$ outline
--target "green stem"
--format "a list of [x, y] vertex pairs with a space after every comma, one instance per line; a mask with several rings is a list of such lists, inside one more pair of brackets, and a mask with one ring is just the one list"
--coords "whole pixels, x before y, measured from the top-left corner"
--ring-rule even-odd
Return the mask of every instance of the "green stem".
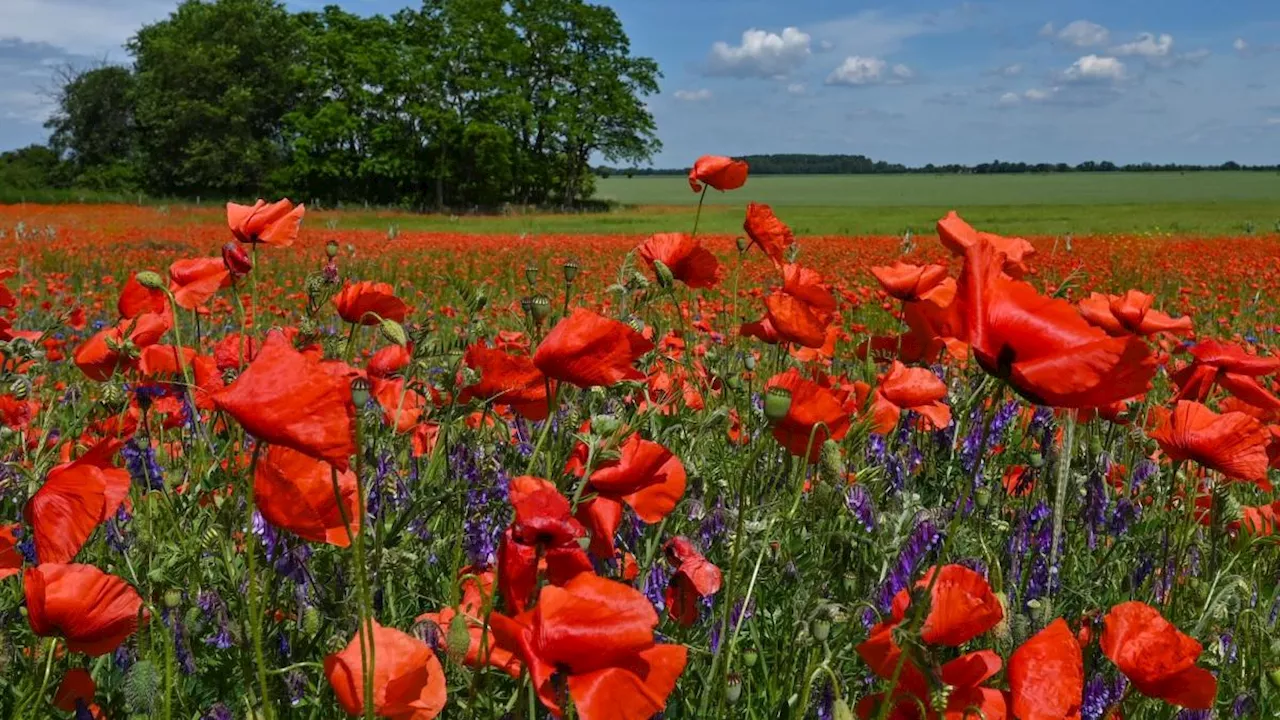
[[[1076, 426], [1076, 410], [1069, 410], [1067, 417], [1062, 452], [1060, 457], [1056, 481], [1051, 544], [1049, 562], [1049, 573], [1060, 572], [1057, 565], [1060, 556], [1067, 494], [1067, 488], [1070, 482], [1070, 474], [1074, 453], [1074, 438]], [[1053, 598], [1051, 593], [1044, 598], [1043, 617], [1046, 624], [1053, 618]]]
[[700, 217], [705, 199], [709, 186], [704, 184], [702, 192], [700, 196], [695, 217], [695, 221], [692, 233], [692, 237], [696, 237], [700, 220]]
[[245, 539], [248, 573], [248, 585], [247, 600], [249, 616], [247, 620], [254, 650], [257, 677], [261, 699], [263, 713], [268, 718], [274, 717], [270, 703], [261, 623], [257, 582], [256, 559], [252, 528], [255, 510], [254, 489], [254, 479], [262, 445], [262, 441], [255, 441], [245, 491], [247, 526], [248, 532]]
[[368, 664], [363, 666], [365, 720], [375, 720], [374, 709], [374, 678], [376, 670], [376, 663], [374, 633], [374, 620], [372, 610], [372, 598], [368, 573], [365, 544], [367, 533], [364, 527], [368, 521], [364, 483], [362, 478], [361, 447], [359, 427], [357, 422], [355, 431], [356, 437], [356, 451], [354, 469], [357, 485], [357, 509], [362, 529], [356, 534], [354, 547], [359, 597], [360, 633], [367, 633], [367, 646]]

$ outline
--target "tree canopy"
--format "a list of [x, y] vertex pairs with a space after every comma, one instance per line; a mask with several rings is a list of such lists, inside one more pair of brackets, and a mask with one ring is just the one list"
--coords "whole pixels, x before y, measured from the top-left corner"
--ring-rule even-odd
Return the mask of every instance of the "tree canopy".
[[65, 166], [60, 182], [115, 189], [140, 189], [156, 195], [226, 197], [273, 193], [319, 203], [362, 202], [419, 207], [495, 207], [504, 203], [573, 205], [593, 194], [591, 159], [622, 163], [644, 163], [661, 147], [643, 98], [658, 92], [659, 68], [652, 59], [634, 56], [622, 25], [613, 10], [581, 0], [428, 0], [390, 16], [362, 17], [332, 5], [316, 12], [292, 13], [278, 0], [186, 0], [166, 19], [140, 29], [127, 45], [133, 65], [103, 67], [67, 74], [52, 118], [50, 147]]

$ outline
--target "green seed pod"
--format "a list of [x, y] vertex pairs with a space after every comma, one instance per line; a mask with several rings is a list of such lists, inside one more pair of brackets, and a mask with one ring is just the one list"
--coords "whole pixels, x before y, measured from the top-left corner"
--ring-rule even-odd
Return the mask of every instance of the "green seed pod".
[[756, 357], [752, 354], [747, 354], [744, 359], [744, 365], [748, 371], [754, 371], [757, 365]]
[[530, 299], [530, 311], [535, 321], [540, 324], [545, 321], [550, 314], [551, 310], [551, 304], [549, 299], [544, 295], [537, 295]]
[[339, 243], [334, 240], [329, 240], [326, 244], [326, 256], [331, 259], [335, 258], [339, 252]]
[[758, 651], [754, 648], [749, 648], [743, 651], [742, 659], [744, 664], [747, 668], [752, 668], [757, 664], [759, 657]]
[[563, 275], [566, 283], [568, 284], [573, 282], [579, 273], [580, 269], [578, 262], [571, 260], [565, 262], [562, 266]]
[[1089, 447], [1091, 457], [1098, 457], [1103, 451], [1103, 446], [1101, 438], [1095, 435], [1090, 438]]
[[736, 247], [740, 253], [745, 253], [749, 249], [751, 244], [749, 239], [744, 237], [737, 237], [736, 240]]
[[158, 272], [151, 271], [141, 271], [136, 274], [135, 278], [139, 284], [148, 289], [155, 290], [159, 290], [165, 287], [164, 281]]
[[470, 644], [470, 636], [468, 622], [462, 614], [456, 614], [450, 622], [446, 638], [446, 645], [450, 659], [456, 663], [461, 664], [465, 658]]
[[737, 703], [741, 696], [742, 692], [742, 677], [736, 673], [730, 673], [727, 678], [726, 699], [729, 705], [733, 705]]
[[533, 265], [527, 265], [524, 270], [525, 278], [528, 284], [532, 286], [536, 284], [539, 272], [538, 268]]
[[776, 424], [786, 417], [791, 406], [792, 398], [790, 391], [780, 387], [775, 387], [768, 390], [764, 400], [764, 415], [772, 424]]
[[352, 400], [357, 410], [364, 408], [369, 401], [370, 397], [371, 384], [367, 379], [358, 377], [351, 381], [351, 386]]
[[730, 389], [739, 392], [743, 390], [745, 386], [741, 378], [733, 376], [728, 379], [727, 383]]
[[813, 618], [810, 622], [810, 633], [818, 642], [824, 642], [828, 639], [831, 629], [831, 622], [823, 615]]
[[141, 660], [130, 667], [125, 679], [124, 690], [125, 702], [129, 711], [134, 714], [150, 715], [155, 708], [160, 688], [160, 674], [153, 663], [148, 660]]
[[178, 590], [169, 590], [164, 593], [163, 598], [164, 605], [169, 609], [173, 609], [180, 606], [183, 598], [182, 592]]
[[982, 508], [986, 508], [989, 506], [991, 499], [991, 490], [985, 486], [980, 488], [976, 492], [976, 497], [975, 497], [978, 507]]
[[395, 345], [404, 346], [408, 344], [408, 338], [405, 330], [399, 322], [389, 319], [383, 319], [380, 323], [380, 329], [383, 337]]

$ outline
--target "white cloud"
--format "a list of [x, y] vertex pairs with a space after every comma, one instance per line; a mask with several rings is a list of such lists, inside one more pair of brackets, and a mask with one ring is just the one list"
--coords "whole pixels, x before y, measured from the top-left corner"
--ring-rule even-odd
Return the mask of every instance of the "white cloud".
[[1232, 45], [1233, 49], [1238, 52], [1242, 53], [1248, 50], [1249, 45], [1246, 40], [1238, 36], [1234, 41]]
[[3, 0], [0, 4], [0, 36], [20, 39], [27, 42], [41, 42], [64, 48], [82, 55], [105, 56], [117, 61], [125, 55], [122, 45], [145, 24], [162, 19], [178, 5], [178, 0]]
[[1021, 63], [1014, 63], [997, 69], [996, 74], [1006, 77], [1015, 77], [1023, 73], [1024, 67]]
[[1040, 30], [1038, 34], [1042, 37], [1054, 37], [1057, 31], [1053, 23], [1048, 21]]
[[997, 99], [996, 104], [997, 107], [1011, 107], [1021, 104], [1021, 96], [1014, 92], [1005, 92]]
[[1123, 79], [1125, 74], [1125, 67], [1122, 61], [1115, 58], [1090, 54], [1080, 58], [1063, 73], [1063, 79], [1069, 82], [1082, 82], [1117, 81]]
[[741, 45], [733, 46], [720, 40], [713, 45], [706, 69], [708, 74], [736, 77], [756, 77], [775, 78], [786, 77], [801, 67], [811, 55], [811, 36], [795, 27], [787, 27], [779, 34], [753, 28], [743, 32]]
[[787, 93], [794, 95], [804, 95], [807, 90], [805, 83], [793, 83], [787, 86]]
[[[1077, 20], [1068, 24], [1055, 34], [1057, 39], [1065, 43], [1078, 47], [1090, 47], [1106, 45], [1110, 38], [1110, 33], [1106, 27], [1086, 20]], [[1052, 25], [1046, 25], [1041, 34], [1047, 29], [1052, 31]]]
[[1265, 124], [1269, 126], [1280, 126], [1280, 117], [1270, 117], [1265, 120]]
[[904, 64], [889, 65], [885, 60], [875, 57], [848, 56], [842, 64], [830, 73], [825, 84], [834, 85], [858, 86], [884, 83], [889, 84], [899, 84], [914, 78], [914, 72]]
[[1111, 48], [1110, 53], [1117, 56], [1139, 56], [1150, 59], [1163, 58], [1169, 55], [1172, 50], [1174, 42], [1172, 35], [1166, 33], [1158, 36], [1151, 33], [1141, 33], [1136, 40]]
[[675, 91], [674, 96], [676, 99], [689, 102], [696, 102], [708, 100], [712, 97], [712, 93], [709, 89], [703, 88], [696, 90], [679, 90]]
[[1045, 90], [1034, 88], [1025, 91], [1024, 96], [1027, 101], [1032, 102], [1040, 102], [1049, 99], [1052, 95], [1056, 88], [1049, 90]]

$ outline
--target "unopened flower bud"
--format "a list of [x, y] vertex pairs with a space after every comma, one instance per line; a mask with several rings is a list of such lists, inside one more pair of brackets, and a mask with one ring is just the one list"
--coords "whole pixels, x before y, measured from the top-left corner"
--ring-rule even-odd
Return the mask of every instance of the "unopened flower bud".
[[326, 256], [331, 259], [337, 256], [340, 248], [339, 243], [335, 240], [329, 240], [326, 244]]
[[164, 593], [163, 597], [164, 605], [168, 608], [172, 609], [180, 606], [182, 601], [182, 593], [177, 590], [169, 590]]
[[537, 295], [530, 299], [530, 311], [535, 321], [540, 324], [545, 321], [550, 314], [551, 310], [551, 304], [549, 299], [544, 295]]
[[736, 392], [743, 390], [745, 386], [741, 378], [735, 375], [730, 377], [727, 382], [730, 389]]
[[792, 400], [791, 392], [782, 387], [774, 387], [767, 390], [764, 400], [764, 415], [772, 424], [776, 424], [784, 419], [789, 412]]
[[371, 385], [369, 381], [362, 377], [357, 377], [351, 381], [351, 385], [352, 401], [357, 409], [362, 408], [369, 402], [370, 396]]
[[253, 268], [252, 261], [248, 253], [240, 243], [234, 242], [228, 242], [222, 248], [221, 253], [224, 265], [229, 272], [236, 276], [248, 274]]
[[977, 489], [975, 496], [976, 503], [979, 508], [986, 508], [989, 506], [991, 499], [991, 490], [985, 486]]
[[823, 443], [821, 449], [819, 470], [822, 480], [834, 486], [840, 486], [847, 473], [846, 467], [841, 453], [839, 443], [827, 438]]
[[660, 260], [654, 259], [653, 265], [659, 285], [664, 288], [671, 288], [674, 283], [674, 277], [669, 267]]
[[795, 263], [799, 255], [800, 247], [798, 244], [793, 244], [787, 249], [786, 256], [787, 262], [791, 264]]
[[309, 637], [314, 637], [320, 630], [322, 618], [322, 613], [317, 607], [308, 605], [303, 611], [301, 627], [304, 633]]
[[757, 664], [759, 657], [758, 651], [754, 648], [747, 648], [743, 653], [742, 657], [744, 665], [748, 668], [752, 668]]
[[750, 242], [747, 238], [743, 237], [738, 237], [736, 240], [736, 247], [740, 253], [744, 253], [748, 250], [750, 246]]
[[742, 677], [736, 673], [730, 673], [726, 679], [727, 683], [726, 692], [726, 701], [731, 705], [736, 704], [740, 698], [742, 693]]
[[471, 641], [468, 623], [463, 614], [459, 613], [454, 616], [449, 625], [446, 637], [446, 645], [449, 657], [456, 663], [461, 664], [465, 658]]
[[1043, 455], [1038, 452], [1032, 452], [1029, 458], [1029, 464], [1034, 468], [1041, 468], [1044, 466], [1045, 462]]
[[395, 320], [387, 319], [382, 319], [380, 323], [380, 329], [383, 336], [391, 343], [401, 346], [407, 345], [408, 341], [406, 332], [401, 324]]
[[576, 261], [570, 260], [561, 265], [564, 277], [566, 283], [572, 283], [579, 273], [580, 267]]
[[138, 272], [135, 277], [138, 283], [145, 288], [152, 290], [159, 290], [164, 288], [164, 279], [156, 272], [147, 270]]

